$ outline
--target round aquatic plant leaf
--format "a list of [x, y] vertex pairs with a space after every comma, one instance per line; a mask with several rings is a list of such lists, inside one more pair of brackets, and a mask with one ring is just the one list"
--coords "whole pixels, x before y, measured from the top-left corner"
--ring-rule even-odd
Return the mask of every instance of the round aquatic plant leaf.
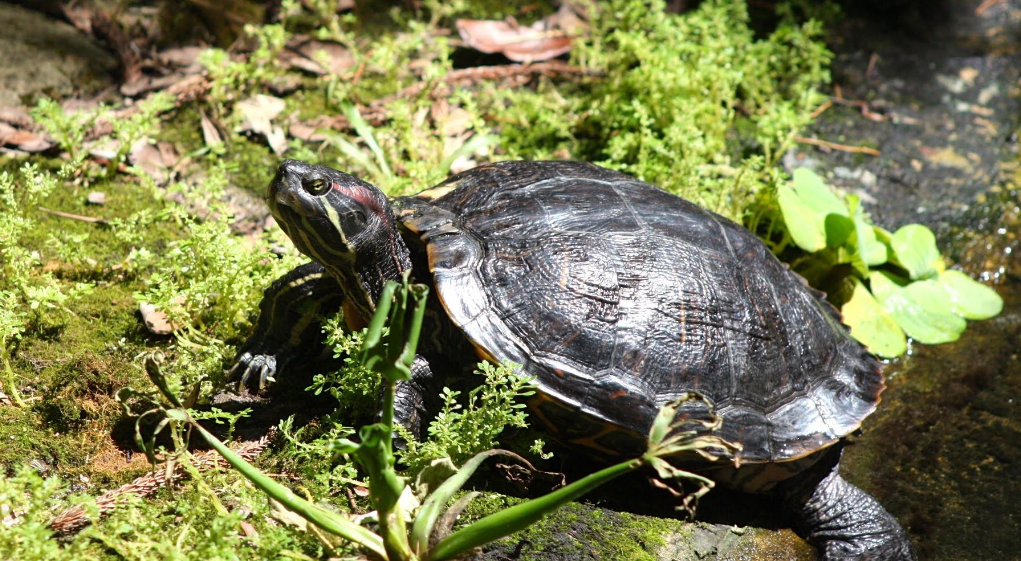
[[957, 340], [966, 327], [966, 321], [954, 312], [950, 306], [948, 294], [934, 281], [917, 281], [903, 287], [894, 282], [885, 272], [869, 275], [872, 291], [883, 308], [897, 323], [907, 335], [924, 344], [939, 344]]
[[885, 263], [888, 258], [887, 245], [878, 240], [876, 228], [866, 221], [860, 203], [860, 198], [851, 194], [847, 199], [853, 222], [856, 241], [857, 251], [864, 263], [870, 267], [874, 267]]
[[799, 199], [809, 208], [819, 215], [835, 214], [847, 217], [851, 216], [846, 206], [837, 195], [833, 193], [818, 174], [807, 168], [796, 168], [793, 174], [794, 189]]
[[855, 230], [855, 224], [849, 217], [831, 213], [824, 216], [824, 226], [826, 237], [826, 246], [833, 248], [843, 246], [847, 242], [851, 235]]
[[935, 237], [931, 230], [921, 224], [909, 224], [898, 229], [891, 237], [891, 245], [898, 263], [905, 268], [914, 280], [931, 278], [936, 276], [942, 268], [942, 260], [935, 241]]
[[778, 200], [786, 227], [794, 243], [803, 250], [809, 252], [816, 252], [826, 247], [827, 238], [824, 223], [824, 217], [813, 211], [788, 185], [780, 185], [778, 189]]
[[948, 295], [950, 305], [954, 312], [968, 319], [977, 320], [990, 318], [999, 314], [1003, 307], [1003, 300], [993, 289], [974, 280], [964, 273], [954, 270], [948, 270], [941, 273], [938, 278], [938, 283]]
[[894, 319], [890, 316], [862, 283], [856, 281], [851, 297], [841, 308], [844, 323], [851, 328], [851, 335], [875, 354], [885, 358], [891, 358], [899, 356], [906, 352], [906, 338], [903, 331]]

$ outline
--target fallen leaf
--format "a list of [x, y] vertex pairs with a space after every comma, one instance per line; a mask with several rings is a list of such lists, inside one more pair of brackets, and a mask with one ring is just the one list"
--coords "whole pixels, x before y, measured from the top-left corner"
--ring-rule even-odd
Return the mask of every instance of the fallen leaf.
[[247, 521], [240, 521], [240, 527], [245, 535], [245, 536], [249, 538], [253, 538], [257, 539], [259, 537], [259, 533], [253, 525]]
[[172, 144], [164, 141], [153, 144], [146, 139], [140, 139], [133, 147], [128, 156], [129, 162], [145, 171], [149, 175], [160, 185], [166, 184], [171, 178], [171, 170], [180, 158]]
[[85, 143], [85, 147], [89, 155], [95, 158], [106, 160], [112, 160], [117, 156], [120, 146], [120, 142], [110, 137], [103, 137], [95, 141]]
[[139, 311], [142, 317], [143, 322], [148, 330], [155, 335], [168, 335], [173, 332], [173, 328], [165, 312], [156, 309], [152, 304], [142, 301], [139, 305]]
[[120, 86], [119, 90], [122, 95], [129, 97], [138, 97], [146, 93], [168, 89], [185, 79], [186, 75], [178, 73], [174, 73], [164, 76], [155, 76], [143, 75], [131, 82], [124, 83]]
[[287, 148], [286, 137], [282, 128], [272, 124], [272, 119], [279, 115], [285, 107], [285, 101], [279, 98], [260, 94], [236, 104], [235, 109], [243, 117], [241, 123], [235, 128], [236, 132], [250, 132], [264, 136], [273, 152], [278, 156], [282, 155]]
[[93, 191], [88, 194], [86, 200], [88, 204], [99, 205], [105, 205], [106, 197], [105, 193], [98, 191]]
[[320, 142], [326, 140], [326, 135], [319, 131], [319, 127], [297, 120], [294, 120], [289, 126], [288, 132], [291, 137], [308, 142]]
[[156, 55], [157, 59], [164, 64], [183, 69], [184, 74], [192, 74], [202, 71], [202, 65], [197, 60], [199, 55], [206, 49], [202, 47], [192, 46], [185, 46], [187, 47], [172, 48], [161, 51]]
[[205, 113], [204, 111], [200, 111], [200, 125], [205, 145], [208, 147], [224, 143], [221, 135], [219, 129]]
[[305, 36], [294, 36], [280, 55], [280, 61], [286, 66], [316, 75], [332, 74], [337, 75], [342, 74], [347, 71], [353, 66], [355, 61], [349, 49], [339, 43], [312, 39]]
[[547, 60], [569, 52], [572, 46], [574, 37], [585, 25], [565, 3], [557, 13], [526, 27], [518, 25], [512, 17], [504, 21], [460, 19], [456, 21], [456, 26], [461, 37], [469, 46], [485, 53], [499, 53], [516, 62], [527, 62]]
[[30, 131], [16, 128], [4, 122], [0, 122], [0, 146], [9, 146], [22, 151], [36, 153], [45, 151], [53, 147], [54, 143], [49, 141], [40, 134]]

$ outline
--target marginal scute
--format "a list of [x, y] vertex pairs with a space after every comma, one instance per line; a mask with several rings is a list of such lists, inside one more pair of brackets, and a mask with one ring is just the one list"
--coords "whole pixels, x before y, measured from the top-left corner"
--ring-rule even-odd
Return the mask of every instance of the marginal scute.
[[[834, 308], [771, 254], [754, 235], [734, 223], [627, 175], [576, 162], [505, 162], [468, 170], [427, 193], [396, 201], [404, 227], [424, 241], [438, 296], [449, 316], [475, 346], [494, 359], [517, 363], [538, 380], [540, 395], [529, 404], [536, 416], [565, 442], [584, 445], [603, 457], [611, 450], [639, 451], [660, 405], [695, 390], [714, 403], [724, 422], [717, 434], [742, 446], [736, 456], [747, 463], [792, 462], [831, 444], [855, 430], [874, 409], [884, 385], [877, 361], [849, 336]], [[695, 417], [707, 414], [696, 408], [684, 413]]]

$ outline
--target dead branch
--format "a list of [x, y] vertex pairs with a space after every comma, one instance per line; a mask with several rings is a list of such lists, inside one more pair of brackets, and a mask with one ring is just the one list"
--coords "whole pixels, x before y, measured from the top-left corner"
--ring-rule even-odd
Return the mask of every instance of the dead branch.
[[882, 155], [879, 150], [863, 146], [852, 146], [840, 144], [814, 138], [800, 137], [797, 136], [792, 139], [796, 142], [844, 152], [861, 153], [876, 156]]

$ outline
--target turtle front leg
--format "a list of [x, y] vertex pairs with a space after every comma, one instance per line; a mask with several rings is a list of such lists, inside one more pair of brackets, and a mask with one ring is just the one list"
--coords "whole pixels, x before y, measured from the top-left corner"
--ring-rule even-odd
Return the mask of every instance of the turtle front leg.
[[241, 390], [248, 388], [259, 392], [295, 359], [319, 357], [325, 349], [323, 342], [322, 321], [337, 313], [343, 301], [343, 290], [319, 263], [311, 262], [298, 267], [276, 280], [265, 290], [254, 332], [241, 348], [228, 375], [228, 381], [238, 382]]
[[843, 479], [839, 473], [840, 451], [835, 450], [804, 474], [804, 478], [789, 489], [786, 499], [797, 511], [798, 524], [805, 538], [818, 547], [824, 561], [917, 561], [917, 556], [905, 531], [893, 516], [875, 499], [857, 487]]
[[424, 425], [428, 415], [428, 410], [426, 406], [426, 399], [433, 386], [434, 376], [428, 363], [424, 357], [417, 354], [411, 366], [412, 379], [397, 383], [395, 390], [394, 403], [394, 423], [404, 426], [417, 439], [421, 439], [425, 429]]

